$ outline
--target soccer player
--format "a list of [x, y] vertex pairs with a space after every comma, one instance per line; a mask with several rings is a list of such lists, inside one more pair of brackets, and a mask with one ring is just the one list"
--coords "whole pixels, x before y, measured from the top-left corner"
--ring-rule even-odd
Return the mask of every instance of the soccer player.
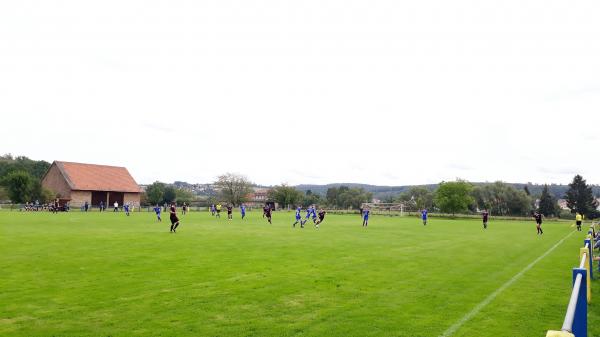
[[118, 208], [119, 205], [118, 202], [115, 201], [114, 204], [114, 208], [113, 212], [117, 212], [119, 211]]
[[269, 205], [266, 205], [263, 210], [264, 210], [264, 215], [267, 219], [270, 224], [272, 224], [272, 220], [271, 215], [272, 217], [272, 211]]
[[366, 209], [363, 209], [363, 222], [362, 226], [365, 227], [369, 226], [368, 225], [369, 216], [370, 210], [368, 208], [364, 208]]
[[131, 215], [129, 213], [129, 205], [127, 202], [123, 207], [126, 214], [127, 216]]
[[100, 201], [100, 206], [99, 204], [100, 212], [102, 212], [104, 211], [104, 205], [103, 201]]
[[219, 202], [216, 206], [216, 217], [220, 218], [220, 214], [222, 206]]
[[310, 217], [312, 213], [312, 206], [309, 206], [306, 211], [305, 222], [306, 223]]
[[270, 208], [268, 204], [265, 204], [264, 208], [263, 206], [263, 217], [264, 219], [266, 215], [269, 208]]
[[428, 213], [427, 209], [423, 209], [421, 212], [421, 215], [424, 227], [427, 223]]
[[228, 220], [232, 220], [232, 208], [233, 208], [232, 204], [227, 204], [226, 209], [227, 207], [227, 210]]
[[315, 223], [316, 225], [317, 219], [317, 211], [315, 206], [313, 206], [312, 209], [312, 217], [313, 223]]
[[171, 227], [170, 231], [173, 233], [176, 233], [176, 228], [179, 226], [180, 222], [176, 214], [176, 208], [175, 203], [172, 203], [170, 207], [170, 215]]
[[187, 207], [186, 203], [183, 203], [182, 208], [182, 215], [186, 215], [187, 211]]
[[245, 217], [246, 213], [246, 207], [243, 203], [240, 207], [242, 221]]
[[488, 219], [489, 214], [487, 210], [488, 209], [484, 209], [482, 213], [483, 227], [485, 229], [487, 229]]
[[157, 219], [160, 223], [162, 221], [161, 216], [161, 210], [162, 210], [160, 206], [157, 203], [156, 207], [153, 208], [155, 209], [153, 209], [156, 214], [157, 218]]
[[537, 234], [541, 235], [542, 233], [543, 235], [543, 231], [541, 227], [542, 223], [542, 214], [537, 211], [534, 214], [534, 218], [536, 222]]
[[214, 216], [215, 216], [216, 211], [214, 203], [213, 205], [212, 203], [210, 207], [211, 215]]
[[583, 217], [580, 213], [576, 213], [575, 220], [576, 218], [576, 221], [577, 231], [581, 231], [581, 228]]
[[[315, 225], [316, 228], [319, 229], [319, 224], [323, 222], [326, 212], [322, 209], [318, 211], [318, 220], [316, 220]], [[313, 213], [314, 215], [314, 212]]]
[[295, 227], [295, 225], [299, 223], [300, 223], [301, 228], [304, 228], [304, 221], [302, 221], [301, 213], [301, 209], [302, 210], [300, 206], [298, 206], [296, 210], [295, 219], [296, 220], [293, 224], [294, 229]]

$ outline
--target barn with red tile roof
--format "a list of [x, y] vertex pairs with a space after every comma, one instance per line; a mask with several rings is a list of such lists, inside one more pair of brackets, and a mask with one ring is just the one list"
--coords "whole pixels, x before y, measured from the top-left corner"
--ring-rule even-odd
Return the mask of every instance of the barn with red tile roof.
[[141, 189], [125, 167], [89, 164], [58, 161], [54, 161], [42, 179], [42, 186], [57, 194], [63, 203], [68, 202], [75, 207], [79, 206], [87, 202], [94, 206], [98, 206], [102, 201], [106, 207], [112, 207], [114, 202], [118, 202], [119, 206], [128, 203], [139, 206], [140, 202]]

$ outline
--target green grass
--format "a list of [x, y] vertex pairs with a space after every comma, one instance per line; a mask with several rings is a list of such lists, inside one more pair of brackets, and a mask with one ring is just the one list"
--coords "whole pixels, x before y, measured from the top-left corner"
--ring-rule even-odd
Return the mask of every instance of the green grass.
[[[482, 231], [479, 220], [432, 219], [425, 228], [417, 218], [372, 217], [369, 228], [362, 228], [359, 215], [328, 215], [320, 230], [291, 228], [293, 213], [274, 212], [274, 224], [270, 225], [255, 211], [242, 223], [237, 213], [235, 221], [217, 220], [205, 213], [193, 213], [183, 217], [178, 234], [169, 234], [167, 220], [158, 224], [151, 213], [136, 213], [130, 217], [121, 214], [73, 212], [64, 214], [0, 212], [0, 336], [411, 336], [439, 336], [483, 300], [573, 230], [567, 223], [546, 223], [544, 237], [536, 236], [533, 222], [491, 221], [488, 231]], [[560, 329], [570, 294], [571, 270], [577, 264], [583, 233], [575, 233], [462, 326], [453, 336], [544, 336], [547, 329]], [[600, 336], [600, 317], [597, 303], [590, 305], [590, 336]], [[595, 296], [600, 296], [597, 280], [594, 284]]]

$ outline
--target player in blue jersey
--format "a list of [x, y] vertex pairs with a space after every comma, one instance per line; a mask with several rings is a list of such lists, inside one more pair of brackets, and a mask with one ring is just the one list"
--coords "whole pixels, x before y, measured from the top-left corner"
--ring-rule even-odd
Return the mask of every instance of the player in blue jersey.
[[312, 213], [312, 206], [309, 206], [306, 210], [305, 222], [308, 221], [308, 218], [309, 220]]
[[426, 225], [427, 223], [428, 213], [427, 209], [423, 209], [421, 212], [421, 216], [423, 223], [423, 225]]
[[126, 214], [127, 216], [131, 215], [129, 213], [129, 207], [130, 207], [128, 203], [125, 203], [123, 207]]
[[301, 211], [302, 210], [300, 206], [298, 206], [296, 210], [295, 219], [296, 220], [293, 224], [294, 229], [295, 227], [295, 225], [299, 223], [301, 228], [304, 228], [304, 223], [306, 222], [302, 220]]
[[312, 214], [313, 222], [316, 223], [317, 223], [317, 208], [315, 207], [313, 207], [313, 212], [312, 210], [313, 216]]
[[366, 209], [363, 209], [363, 227], [367, 227], [368, 225], [369, 216], [370, 210], [368, 208], [364, 208]]
[[241, 215], [241, 216], [242, 221], [245, 217], [246, 213], [246, 207], [243, 203], [240, 207]]
[[153, 209], [156, 214], [157, 218], [157, 219], [160, 223], [162, 221], [161, 217], [161, 213], [162, 209], [157, 203], [156, 207], [153, 208], [155, 209]]

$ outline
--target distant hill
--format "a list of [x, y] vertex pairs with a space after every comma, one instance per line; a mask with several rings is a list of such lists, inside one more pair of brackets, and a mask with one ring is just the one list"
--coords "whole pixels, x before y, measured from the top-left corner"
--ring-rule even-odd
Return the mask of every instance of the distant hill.
[[[404, 192], [415, 186], [425, 187], [431, 190], [437, 189], [438, 184], [418, 185], [390, 186], [382, 186], [365, 184], [349, 183], [334, 183], [332, 184], [320, 185], [302, 184], [295, 187], [303, 192], [310, 190], [314, 193], [322, 195], [326, 194], [328, 188], [334, 187], [345, 186], [356, 188], [362, 188], [374, 194], [374, 198], [381, 199], [391, 195], [395, 196]], [[528, 183], [506, 183], [518, 189], [524, 189], [526, 185], [532, 195], [540, 195], [544, 185]], [[568, 185], [550, 184], [549, 187], [550, 193], [560, 200], [563, 197], [568, 189]], [[600, 197], [600, 185], [592, 185], [593, 194]], [[481, 185], [492, 184], [492, 182], [474, 182], [473, 185]]]
[[[413, 187], [424, 187], [430, 190], [435, 190], [439, 184], [413, 185], [388, 186], [353, 183], [333, 183], [324, 185], [310, 184], [302, 184], [294, 186], [300, 191], [305, 192], [309, 190], [316, 194], [324, 196], [329, 188], [335, 187], [346, 186], [353, 188], [361, 188], [372, 193], [375, 199], [384, 199], [390, 196], [396, 196], [408, 190]], [[172, 185], [178, 188], [184, 189], [198, 196], [212, 196], [217, 195], [212, 184], [192, 184], [181, 181], [175, 181]], [[539, 184], [525, 183], [506, 183], [518, 189], [524, 189], [526, 185], [528, 189], [533, 196], [540, 196], [544, 185]], [[568, 189], [568, 185], [548, 184], [550, 192], [558, 199], [562, 199]], [[600, 185], [592, 185], [593, 194], [600, 197]], [[493, 184], [493, 182], [472, 182], [472, 184], [477, 185]], [[256, 185], [255, 187], [261, 187], [268, 188], [273, 186]]]

